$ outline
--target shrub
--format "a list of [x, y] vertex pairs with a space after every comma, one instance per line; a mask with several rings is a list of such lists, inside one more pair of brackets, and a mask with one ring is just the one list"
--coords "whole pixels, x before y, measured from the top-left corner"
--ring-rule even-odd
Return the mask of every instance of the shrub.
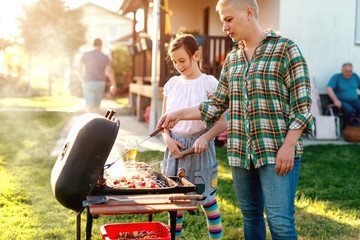
[[127, 81], [130, 73], [132, 70], [132, 58], [128, 54], [127, 48], [123, 46], [119, 45], [113, 49], [111, 56], [112, 54], [112, 66], [114, 70], [115, 78], [117, 86], [119, 90], [119, 94], [121, 95], [128, 94], [128, 87], [129, 81]]

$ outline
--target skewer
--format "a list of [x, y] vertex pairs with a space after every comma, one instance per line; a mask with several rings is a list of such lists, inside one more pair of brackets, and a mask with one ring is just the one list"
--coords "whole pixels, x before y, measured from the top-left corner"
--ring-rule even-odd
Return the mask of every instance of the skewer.
[[161, 127], [157, 129], [151, 133], [149, 133], [151, 134], [133, 146], [129, 149], [128, 149], [121, 154], [120, 155], [114, 162], [104, 165], [104, 168], [105, 170], [109, 168], [115, 163], [119, 160], [120, 160], [123, 155], [127, 153], [131, 150], [135, 148], [148, 139], [156, 135], [164, 129]]

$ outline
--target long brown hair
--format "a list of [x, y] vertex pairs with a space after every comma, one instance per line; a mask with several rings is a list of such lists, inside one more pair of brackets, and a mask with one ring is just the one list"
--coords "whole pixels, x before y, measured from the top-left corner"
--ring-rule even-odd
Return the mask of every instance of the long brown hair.
[[[195, 38], [192, 34], [178, 34], [171, 42], [168, 51], [168, 56], [170, 61], [171, 53], [174, 51], [182, 47], [184, 47], [184, 48], [188, 55], [190, 60], [197, 50], [198, 51], [199, 51], [199, 47], [197, 42]], [[202, 70], [200, 65], [200, 61], [198, 61], [198, 65], [201, 72]]]

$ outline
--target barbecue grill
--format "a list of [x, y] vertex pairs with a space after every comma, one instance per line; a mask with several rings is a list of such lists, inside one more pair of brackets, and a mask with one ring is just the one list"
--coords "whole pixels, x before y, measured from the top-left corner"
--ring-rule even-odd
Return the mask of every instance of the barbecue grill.
[[[120, 125], [120, 121], [114, 117], [115, 112], [109, 109], [104, 116], [98, 114], [90, 113], [84, 114], [77, 119], [71, 129], [67, 137], [61, 152], [58, 157], [53, 168], [51, 176], [51, 184], [53, 193], [58, 202], [67, 208], [74, 210], [77, 215], [77, 239], [80, 239], [80, 226], [81, 214], [85, 208], [82, 202], [95, 196], [112, 195], [142, 195], [146, 194], [148, 196], [160, 194], [166, 196], [168, 194], [196, 192], [196, 186], [180, 177], [172, 176], [166, 176], [163, 174], [152, 170], [144, 163], [133, 163], [130, 167], [134, 167], [142, 171], [148, 171], [152, 177], [162, 182], [161, 188], [131, 188], [117, 189], [108, 187], [104, 183], [104, 166], [117, 136]], [[86, 235], [86, 239], [91, 239], [91, 232], [92, 216], [88, 210], [88, 214]], [[126, 163], [123, 167], [129, 167]]]

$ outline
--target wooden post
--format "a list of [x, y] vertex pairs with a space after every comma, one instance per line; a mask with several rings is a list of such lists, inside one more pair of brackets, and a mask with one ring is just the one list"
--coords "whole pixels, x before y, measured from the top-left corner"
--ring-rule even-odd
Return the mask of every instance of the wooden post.
[[[159, 55], [160, 53], [160, 70], [158, 86], [159, 86], [163, 87], [168, 79], [166, 79], [166, 56], [165, 41], [165, 12], [163, 8], [160, 8], [160, 38], [159, 42], [160, 50]], [[164, 0], [161, 0], [160, 2], [161, 6], [164, 6]]]

